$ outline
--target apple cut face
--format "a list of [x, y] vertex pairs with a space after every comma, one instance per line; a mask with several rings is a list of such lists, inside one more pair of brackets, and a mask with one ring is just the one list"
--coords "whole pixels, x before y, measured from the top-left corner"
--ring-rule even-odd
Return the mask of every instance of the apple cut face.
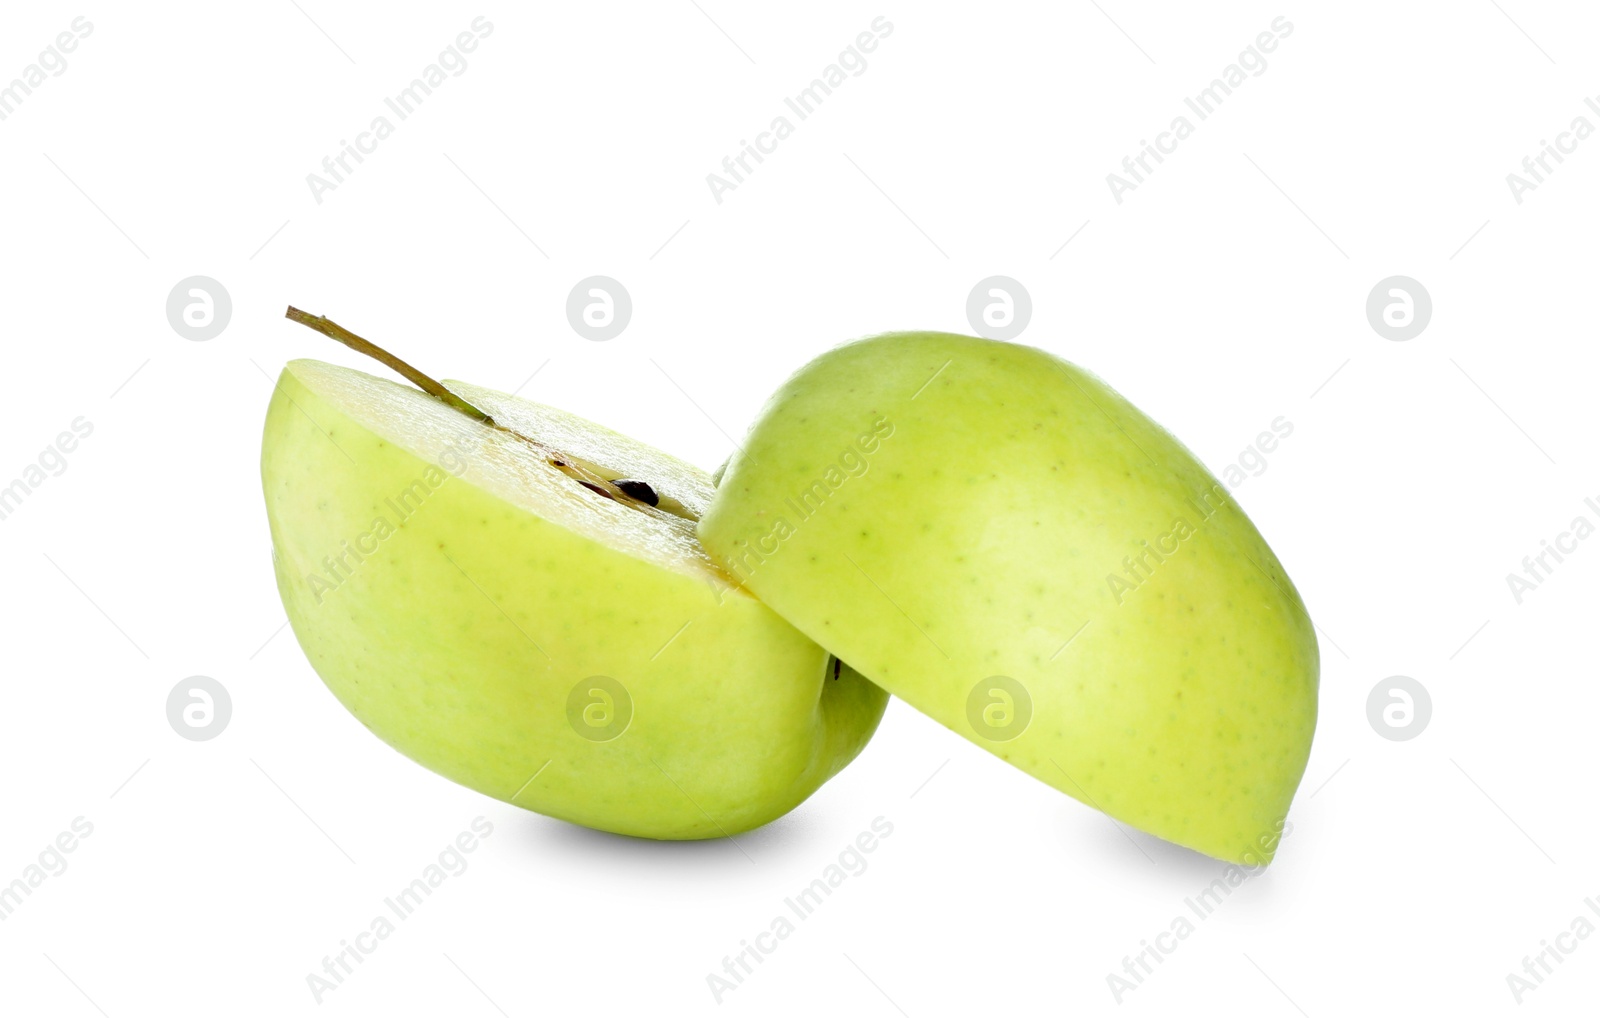
[[[463, 383], [445, 383], [499, 426], [483, 424], [413, 388], [320, 362], [300, 359], [285, 367], [267, 412], [261, 465], [279, 590], [299, 643], [330, 690], [369, 729], [413, 760], [472, 789], [547, 815], [612, 832], [667, 840], [737, 834], [785, 814], [852, 759], [872, 736], [887, 696], [739, 588], [699, 545], [693, 523], [714, 492], [705, 471], [564, 412]], [[584, 461], [607, 477], [643, 480], [662, 508], [605, 497], [577, 482], [559, 464]]]
[[1041, 351], [1009, 343], [939, 333], [899, 333], [848, 343], [805, 366], [773, 396], [727, 465], [698, 531], [706, 547], [775, 611], [870, 678], [958, 733], [1064, 793], [1147, 832], [1231, 862], [1270, 862], [1308, 757], [1317, 714], [1318, 650], [1312, 623], [1284, 568], [1230, 494], [1179, 441], [1093, 375]]

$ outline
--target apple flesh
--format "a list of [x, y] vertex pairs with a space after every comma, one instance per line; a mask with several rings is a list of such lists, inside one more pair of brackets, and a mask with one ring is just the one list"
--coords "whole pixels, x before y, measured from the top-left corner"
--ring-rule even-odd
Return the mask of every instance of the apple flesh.
[[1179, 441], [1094, 376], [1045, 352], [1018, 345], [939, 333], [899, 333], [848, 343], [805, 366], [773, 396], [726, 467], [698, 530], [705, 547], [776, 612], [890, 692], [1040, 780], [1139, 829], [1228, 861], [1270, 861], [1308, 757], [1316, 719], [1319, 657], [1313, 626], [1282, 565], [1226, 490]]
[[[414, 389], [321, 362], [300, 359], [285, 367], [268, 410], [261, 458], [278, 587], [297, 638], [330, 691], [369, 729], [405, 755], [448, 778], [501, 800], [592, 828], [664, 840], [734, 835], [785, 814], [853, 759], [872, 735], [887, 697], [732, 582], [698, 544], [692, 522], [713, 494], [708, 474], [659, 451], [563, 412], [460, 382], [445, 385], [493, 418], [493, 427]], [[644, 483], [665, 509], [607, 496], [576, 481], [549, 449]]]

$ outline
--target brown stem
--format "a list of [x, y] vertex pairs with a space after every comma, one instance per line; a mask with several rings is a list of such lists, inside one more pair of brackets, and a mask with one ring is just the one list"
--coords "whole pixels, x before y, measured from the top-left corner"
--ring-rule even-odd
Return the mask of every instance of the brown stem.
[[323, 316], [315, 316], [289, 305], [286, 311], [286, 318], [311, 328], [359, 352], [385, 364], [437, 399], [485, 423], [493, 424], [493, 418], [446, 388], [440, 383], [401, 359]]
[[323, 316], [312, 315], [290, 305], [286, 311], [286, 318], [308, 327], [386, 365], [412, 382], [428, 394], [480, 422], [518, 438], [540, 450], [549, 464], [593, 493], [648, 512], [658, 510], [693, 522], [697, 518], [677, 500], [663, 497], [652, 503], [613, 482], [621, 476], [592, 463], [552, 450], [541, 442], [498, 423], [489, 415], [405, 361]]

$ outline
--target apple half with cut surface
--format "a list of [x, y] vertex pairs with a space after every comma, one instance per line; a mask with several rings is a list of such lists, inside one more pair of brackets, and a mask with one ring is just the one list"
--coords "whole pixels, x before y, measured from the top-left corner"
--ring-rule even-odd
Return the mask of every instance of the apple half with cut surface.
[[565, 412], [464, 383], [445, 386], [468, 410], [407, 386], [309, 359], [286, 366], [267, 410], [261, 465], [279, 589], [296, 637], [327, 686], [359, 721], [406, 756], [455, 781], [501, 800], [591, 828], [657, 839], [698, 839], [736, 834], [783, 816], [854, 758], [875, 731], [888, 697], [728, 579], [694, 537], [694, 520], [710, 502], [713, 488], [705, 471]]

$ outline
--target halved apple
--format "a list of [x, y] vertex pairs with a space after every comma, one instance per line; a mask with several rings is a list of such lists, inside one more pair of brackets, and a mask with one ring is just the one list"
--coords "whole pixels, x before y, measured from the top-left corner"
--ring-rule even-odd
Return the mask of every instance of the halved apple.
[[746, 831], [788, 812], [852, 759], [871, 737], [888, 698], [737, 585], [700, 547], [693, 526], [714, 492], [705, 471], [570, 414], [462, 382], [445, 386], [475, 415], [415, 389], [319, 361], [297, 360], [285, 367], [267, 413], [261, 464], [278, 584], [295, 635], [330, 690], [369, 729], [413, 760], [468, 787], [537, 812], [606, 831], [662, 839], [708, 838]]
[[698, 530], [708, 550], [777, 612], [873, 680], [953, 730], [1062, 792], [1150, 833], [1232, 862], [1270, 862], [1308, 758], [1316, 721], [1319, 660], [1315, 629], [1287, 572], [1228, 490], [1175, 437], [1096, 377], [1043, 351], [1009, 343], [941, 333], [895, 333], [843, 345], [802, 367], [771, 399], [728, 464]]

